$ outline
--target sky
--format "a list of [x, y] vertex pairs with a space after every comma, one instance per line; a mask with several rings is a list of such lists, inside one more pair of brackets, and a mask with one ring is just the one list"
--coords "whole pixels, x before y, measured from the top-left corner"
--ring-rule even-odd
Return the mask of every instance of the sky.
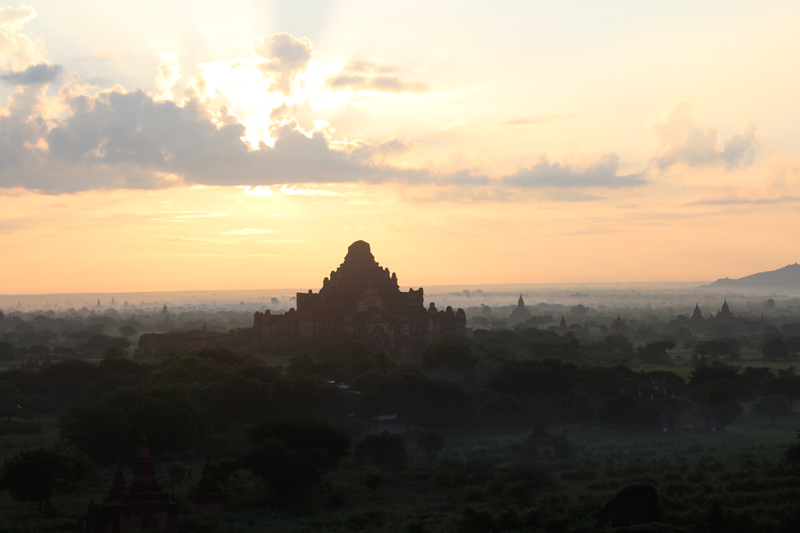
[[714, 280], [776, 269], [798, 260], [800, 237], [800, 31], [800, 3], [787, 1], [664, 2], [418, 1], [158, 1], [120, 2], [44, 0], [0, 7], [0, 294], [318, 287], [356, 239], [369, 241], [377, 261], [397, 273], [401, 286]]

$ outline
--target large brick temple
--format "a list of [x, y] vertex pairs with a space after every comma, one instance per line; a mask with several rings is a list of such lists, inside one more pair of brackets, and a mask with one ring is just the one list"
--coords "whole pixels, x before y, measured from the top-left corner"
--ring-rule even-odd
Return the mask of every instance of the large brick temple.
[[401, 357], [408, 356], [414, 341], [430, 341], [444, 332], [466, 333], [466, 316], [462, 308], [455, 311], [449, 306], [444, 310], [437, 310], [433, 302], [426, 310], [424, 303], [423, 289], [409, 289], [407, 293], [400, 290], [396, 274], [380, 266], [375, 260], [368, 243], [364, 241], [357, 241], [350, 245], [343, 263], [325, 279], [319, 292], [297, 293], [296, 307], [281, 315], [272, 315], [269, 310], [254, 313], [254, 337], [256, 342], [275, 337], [290, 337], [314, 335], [329, 338], [344, 336], [363, 338], [390, 355]]

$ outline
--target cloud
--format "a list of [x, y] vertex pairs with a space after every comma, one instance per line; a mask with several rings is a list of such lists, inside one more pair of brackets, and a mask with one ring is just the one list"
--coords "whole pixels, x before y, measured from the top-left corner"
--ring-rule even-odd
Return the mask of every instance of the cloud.
[[542, 115], [534, 117], [521, 118], [505, 121], [499, 124], [502, 126], [527, 126], [547, 124], [549, 123], [576, 118], [575, 116], [563, 114], [551, 114], [549, 115]]
[[322, 189], [304, 187], [295, 185], [291, 186], [284, 185], [281, 189], [281, 193], [292, 196], [345, 196], [345, 193], [330, 191]]
[[663, 170], [680, 163], [693, 167], [713, 165], [722, 165], [729, 169], [749, 166], [753, 162], [759, 143], [754, 124], [746, 124], [743, 132], [732, 137], [723, 144], [719, 141], [717, 129], [711, 127], [705, 128], [698, 126], [693, 106], [690, 102], [683, 101], [672, 107], [663, 118], [652, 124], [651, 129], [660, 142], [654, 160], [658, 168]]
[[9, 85], [15, 85], [19, 86], [26, 85], [41, 85], [50, 83], [58, 79], [63, 73], [63, 68], [59, 65], [50, 65], [43, 63], [30, 66], [23, 71], [6, 71], [0, 74], [0, 81]]
[[11, 68], [15, 70], [23, 70], [34, 64], [44, 62], [44, 55], [40, 45], [22, 32], [22, 28], [36, 17], [36, 12], [32, 7], [22, 6], [18, 8], [6, 7], [0, 8], [0, 65], [7, 65], [11, 62]]
[[739, 205], [768, 205], [790, 203], [796, 203], [800, 202], [800, 197], [788, 196], [781, 196], [774, 198], [745, 198], [730, 196], [716, 199], [705, 199], [687, 204], [689, 206], [716, 206]]
[[243, 141], [245, 127], [230, 115], [223, 124], [197, 100], [189, 100], [182, 107], [169, 100], [161, 100], [142, 91], [125, 92], [121, 90], [101, 91], [92, 96], [66, 93], [63, 98], [68, 114], [59, 121], [48, 121], [37, 114], [44, 89], [32, 86], [14, 94], [6, 116], [0, 116], [0, 188], [20, 187], [52, 194], [115, 188], [143, 189], [190, 185], [249, 186], [245, 194], [270, 195], [269, 185], [283, 185], [285, 194], [325, 194], [324, 189], [295, 187], [302, 184], [345, 183], [381, 183], [390, 182], [471, 189], [463, 194], [501, 200], [507, 198], [507, 191], [537, 189], [579, 189], [633, 187], [647, 183], [641, 174], [620, 175], [618, 157], [612, 153], [584, 167], [542, 160], [537, 164], [501, 178], [473, 174], [468, 171], [437, 175], [426, 169], [397, 168], [384, 163], [387, 157], [407, 152], [412, 145], [393, 139], [380, 143], [334, 141], [327, 131], [304, 132], [295, 121], [285, 121], [270, 132], [277, 139], [272, 147], [262, 143], [253, 150]]
[[427, 85], [421, 82], [404, 80], [395, 75], [384, 75], [368, 76], [356, 74], [341, 74], [328, 79], [328, 87], [335, 89], [342, 89], [346, 88], [364, 91], [372, 91], [396, 93], [411, 92], [425, 92], [427, 89]]
[[630, 187], [643, 185], [647, 183], [643, 173], [635, 173], [623, 175], [619, 175], [619, 157], [615, 154], [607, 154], [597, 161], [583, 168], [577, 168], [569, 164], [551, 163], [545, 158], [532, 167], [521, 169], [515, 173], [503, 178], [504, 183], [510, 186], [520, 188], [587, 188], [591, 187], [610, 188]]
[[330, 89], [349, 89], [357, 91], [369, 91], [395, 93], [420, 93], [428, 90], [428, 86], [424, 83], [414, 80], [406, 80], [394, 73], [395, 69], [379, 63], [364, 61], [354, 61], [346, 64], [340, 72], [327, 78], [325, 85]]
[[182, 221], [187, 219], [202, 218], [207, 218], [226, 217], [227, 214], [215, 212], [203, 211], [178, 211], [176, 212], [168, 211], [166, 212], [154, 213], [147, 215], [150, 220], [161, 220]]
[[275, 233], [275, 230], [271, 230], [248, 228], [235, 230], [225, 231], [221, 233], [224, 235], [241, 235], [245, 236], [266, 234], [271, 233]]
[[169, 187], [180, 183], [210, 185], [243, 185], [260, 186], [291, 183], [378, 182], [400, 178], [409, 179], [419, 173], [374, 166], [364, 161], [364, 152], [376, 153], [397, 150], [397, 142], [372, 148], [365, 142], [353, 150], [354, 154], [332, 148], [329, 137], [319, 130], [307, 135], [295, 122], [288, 122], [274, 129], [275, 145], [270, 147], [262, 143], [254, 151], [242, 140], [246, 130], [241, 123], [231, 119], [221, 126], [216, 125], [211, 114], [198, 101], [190, 100], [182, 107], [169, 100], [161, 101], [142, 91], [124, 92], [115, 89], [94, 95], [66, 96], [65, 101], [71, 116], [52, 124], [38, 115], [37, 107], [41, 102], [41, 94], [33, 92], [15, 93], [7, 116], [0, 116], [0, 188], [19, 186], [48, 193], [60, 193], [96, 189]]
[[[394, 139], [374, 143], [358, 139], [335, 139], [333, 129], [316, 125], [314, 131], [304, 131], [295, 119], [283, 118], [297, 103], [269, 106], [277, 120], [264, 133], [272, 145], [252, 140], [235, 110], [228, 110], [205, 98], [201, 77], [185, 86], [185, 96], [177, 104], [178, 63], [174, 56], [164, 55], [156, 73], [155, 94], [140, 90], [127, 91], [120, 87], [88, 93], [86, 83], [72, 76], [56, 96], [48, 96], [46, 84], [57, 80], [63, 67], [49, 64], [40, 47], [21, 33], [21, 27], [35, 15], [32, 9], [0, 9], [0, 52], [4, 61], [13, 65], [0, 72], [0, 81], [18, 85], [5, 108], [0, 109], [0, 189], [22, 188], [49, 194], [73, 193], [87, 190], [154, 189], [181, 186], [243, 186], [247, 195], [270, 196], [274, 185], [287, 195], [341, 196], [320, 185], [349, 183], [372, 184], [390, 183], [439, 189], [433, 198], [478, 198], [503, 202], [522, 191], [538, 189], [565, 190], [630, 187], [646, 183], [640, 174], [619, 175], [619, 162], [613, 153], [585, 167], [542, 161], [499, 179], [464, 170], [443, 175], [425, 168], [406, 168], [395, 161], [413, 148], [413, 144]], [[253, 40], [253, 51], [264, 60], [240, 60], [268, 76], [262, 84], [280, 100], [306, 81], [298, 79], [313, 59], [313, 44], [306, 38], [299, 39], [283, 32]], [[395, 68], [375, 62], [348, 62], [338, 74], [322, 83], [359, 90], [401, 92], [428, 90], [423, 83], [402, 78]], [[748, 138], [747, 134], [731, 140], [724, 151], [732, 161], [746, 157]], [[225, 216], [221, 214], [195, 212], [154, 214], [160, 220], [182, 221], [199, 216]], [[586, 192], [569, 196], [590, 198]]]
[[252, 40], [253, 52], [267, 60], [259, 66], [264, 72], [274, 75], [272, 86], [277, 90], [285, 94], [289, 94], [292, 84], [298, 73], [303, 72], [312, 58], [313, 50], [313, 45], [310, 40], [304, 37], [299, 39], [287, 33], [277, 33]]
[[358, 161], [364, 162], [371, 161], [380, 163], [390, 156], [398, 155], [409, 152], [412, 148], [412, 144], [395, 139], [391, 139], [380, 143], [370, 143], [362, 141], [357, 141], [349, 145], [347, 150], [352, 158]]

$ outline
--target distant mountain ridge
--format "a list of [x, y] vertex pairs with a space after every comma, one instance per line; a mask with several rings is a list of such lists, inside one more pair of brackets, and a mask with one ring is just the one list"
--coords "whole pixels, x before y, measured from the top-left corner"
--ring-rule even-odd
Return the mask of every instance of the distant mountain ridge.
[[795, 263], [773, 271], [757, 273], [737, 279], [723, 278], [716, 281], [706, 286], [708, 288], [738, 288], [785, 289], [800, 290], [800, 265]]

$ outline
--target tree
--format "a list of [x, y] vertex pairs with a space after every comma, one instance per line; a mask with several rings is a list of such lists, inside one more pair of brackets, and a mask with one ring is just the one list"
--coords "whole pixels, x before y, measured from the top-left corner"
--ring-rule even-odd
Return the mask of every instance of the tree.
[[631, 396], [624, 394], [619, 394], [605, 399], [601, 404], [599, 412], [599, 417], [602, 422], [608, 424], [616, 424], [622, 427], [630, 427], [633, 423], [633, 412], [637, 403]]
[[420, 357], [420, 361], [425, 368], [430, 369], [439, 367], [460, 368], [471, 368], [474, 364], [474, 359], [471, 354], [471, 347], [468, 342], [458, 339], [445, 339], [431, 343], [423, 352]]
[[675, 343], [670, 341], [657, 341], [653, 342], [648, 342], [645, 347], [637, 346], [637, 355], [645, 362], [652, 364], [671, 364], [672, 361], [667, 353], [667, 351], [675, 347]]
[[766, 340], [762, 348], [762, 355], [765, 359], [772, 360], [780, 360], [787, 359], [790, 353], [782, 337], [776, 337]]
[[463, 426], [471, 423], [474, 415], [470, 400], [466, 393], [455, 384], [416, 375], [394, 376], [383, 380], [379, 388], [362, 394], [361, 403], [365, 415], [373, 416], [396, 413], [398, 417], [410, 423], [421, 425], [434, 429]]
[[777, 395], [787, 397], [792, 403], [800, 399], [800, 376], [790, 375], [779, 375], [778, 377], [761, 379], [760, 387], [763, 394], [768, 395]]
[[21, 392], [15, 384], [5, 381], [0, 381], [0, 420], [10, 421], [12, 417], [19, 416], [21, 409], [21, 404], [25, 401]]
[[707, 411], [716, 424], [716, 427], [722, 430], [730, 423], [739, 417], [743, 412], [743, 406], [736, 400], [736, 396], [729, 389], [722, 387], [712, 387], [706, 394], [705, 402]]
[[58, 454], [43, 447], [37, 450], [24, 451], [6, 460], [2, 469], [3, 474], [2, 478], [3, 488], [8, 489], [14, 499], [26, 502], [35, 502], [37, 509], [37, 515], [41, 515], [43, 505], [48, 502], [51, 497], [58, 479], [62, 476], [64, 466], [62, 457]]
[[632, 429], [643, 431], [654, 429], [658, 426], [661, 420], [661, 416], [658, 410], [653, 406], [643, 402], [638, 401], [629, 395], [625, 394], [620, 394], [605, 399], [601, 405], [599, 413], [600, 420], [605, 423], [612, 424], [617, 424], [620, 428], [627, 429]]
[[444, 446], [444, 437], [441, 433], [433, 431], [425, 431], [417, 433], [415, 442], [417, 447], [426, 454], [429, 464], [442, 450]]
[[5, 341], [0, 341], [0, 360], [5, 361], [13, 361], [16, 357], [16, 347], [12, 343]]
[[407, 454], [405, 442], [402, 437], [392, 434], [387, 431], [384, 431], [378, 435], [372, 434], [365, 435], [356, 447], [356, 457], [360, 459], [370, 459], [380, 468], [382, 472], [386, 469], [395, 470], [404, 470], [407, 465]]
[[[96, 406], [88, 406], [75, 408], [69, 415], [60, 420], [60, 435], [63, 440], [76, 446], [95, 460], [104, 463], [112, 463], [127, 455], [128, 452], [135, 453], [136, 447], [131, 441], [132, 428], [123, 411], [115, 406], [106, 403]], [[137, 443], [141, 438], [141, 433], [137, 431]]]
[[603, 343], [612, 348], [617, 356], [625, 358], [632, 356], [634, 352], [634, 347], [630, 340], [624, 334], [616, 334], [612, 335], [609, 335], [604, 338]]
[[752, 411], [755, 416], [770, 419], [770, 427], [774, 427], [776, 417], [782, 417], [791, 416], [793, 412], [787, 399], [782, 396], [771, 395], [759, 398], [752, 406]]
[[127, 337], [128, 337], [136, 335], [137, 331], [134, 327], [131, 326], [126, 324], [122, 326], [117, 330], [121, 333]]
[[279, 498], [302, 494], [319, 482], [323, 474], [335, 467], [340, 459], [346, 456], [349, 452], [350, 439], [344, 432], [324, 422], [313, 420], [266, 420], [247, 430], [247, 436], [253, 446], [249, 452], [237, 462], [239, 467], [248, 469], [256, 475], [265, 479], [274, 490]]
[[784, 452], [784, 457], [786, 461], [790, 464], [794, 466], [800, 465], [800, 430], [798, 430], [796, 438], [794, 442], [788, 446]]
[[655, 390], [662, 391], [667, 394], [674, 394], [677, 396], [682, 394], [686, 386], [684, 379], [673, 372], [667, 371], [654, 370], [646, 373]]
[[695, 344], [693, 351], [693, 355], [708, 356], [715, 360], [721, 357], [726, 357], [732, 359], [738, 359], [740, 352], [739, 342], [731, 338], [724, 339], [715, 339], [707, 341], [702, 341]]
[[554, 411], [558, 412], [563, 423], [570, 424], [590, 424], [594, 422], [597, 416], [597, 410], [595, 401], [584, 391], [578, 388], [574, 388], [561, 395], [552, 395], [548, 400], [548, 407], [552, 407]]
[[693, 369], [689, 382], [689, 387], [696, 387], [708, 382], [720, 380], [729, 380], [735, 382], [741, 382], [742, 378], [738, 373], [738, 368], [730, 365], [722, 364], [711, 366], [698, 366]]
[[86, 454], [82, 452], [74, 445], [60, 444], [53, 449], [53, 453], [57, 455], [61, 461], [61, 468], [60, 477], [71, 492], [74, 492], [79, 482], [89, 476], [94, 471], [94, 465]]
[[763, 380], [775, 377], [774, 373], [767, 367], [762, 367], [758, 368], [752, 367], [746, 367], [742, 373], [742, 377], [745, 382], [751, 389], [758, 390], [761, 388], [762, 379]]

